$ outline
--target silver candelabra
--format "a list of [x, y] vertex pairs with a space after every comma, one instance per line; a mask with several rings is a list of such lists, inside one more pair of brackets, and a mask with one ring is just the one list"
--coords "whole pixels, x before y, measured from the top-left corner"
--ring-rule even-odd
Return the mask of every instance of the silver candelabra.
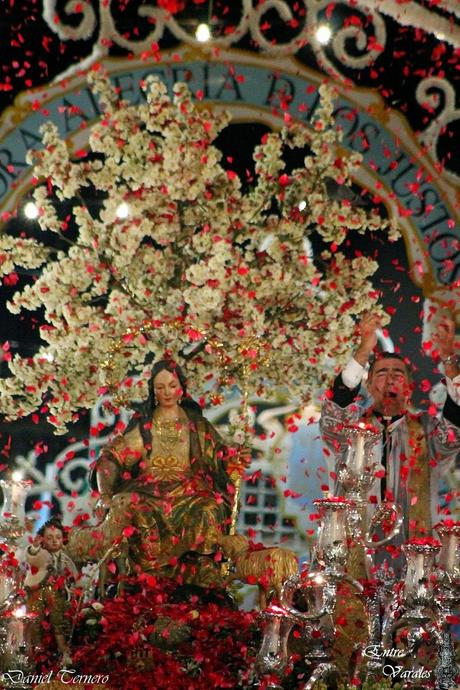
[[[302, 690], [311, 690], [316, 680], [339, 676], [338, 668], [331, 658], [331, 650], [336, 634], [334, 618], [339, 583], [347, 582], [365, 606], [369, 641], [357, 661], [353, 674], [359, 674], [363, 680], [377, 680], [386, 674], [388, 657], [397, 656], [398, 661], [414, 657], [420, 647], [428, 642], [434, 644], [439, 657], [434, 671], [436, 690], [448, 690], [455, 685], [458, 674], [451, 634], [451, 621], [459, 602], [460, 582], [460, 523], [446, 521], [437, 526], [440, 542], [430, 537], [407, 541], [402, 548], [406, 562], [405, 579], [396, 583], [389, 567], [377, 569], [374, 556], [378, 548], [391, 542], [400, 532], [404, 517], [398, 505], [384, 502], [372, 515], [368, 515], [368, 494], [376, 479], [376, 465], [373, 449], [382, 436], [374, 429], [360, 425], [347, 429], [349, 443], [337, 469], [337, 490], [344, 494], [316, 500], [320, 522], [312, 562], [305, 572], [286, 581], [281, 594], [281, 607], [262, 612], [263, 639], [257, 662], [258, 675], [271, 674], [282, 675], [289, 666], [289, 634], [294, 624], [300, 625], [305, 664], [311, 673]], [[432, 672], [421, 666], [401, 673], [406, 686], [423, 685]], [[396, 648], [396, 636], [401, 630], [405, 631], [403, 648]], [[383, 538], [377, 538], [376, 529], [383, 525], [389, 525]], [[271, 688], [282, 687], [273, 680]], [[374, 654], [366, 654], [366, 649], [372, 649]], [[357, 578], [364, 578], [365, 587]]]
[[[27, 493], [31, 487], [31, 482], [17, 479], [0, 480], [0, 485], [3, 495], [3, 503], [0, 518], [0, 540], [6, 547], [0, 562], [0, 665], [2, 670], [12, 669], [22, 671], [26, 674], [34, 669], [30, 659], [29, 622], [30, 617], [23, 600], [23, 587], [21, 546], [20, 544], [25, 534], [25, 502]], [[0, 676], [3, 687], [9, 688], [8, 679]], [[16, 682], [13, 687], [19, 687]]]

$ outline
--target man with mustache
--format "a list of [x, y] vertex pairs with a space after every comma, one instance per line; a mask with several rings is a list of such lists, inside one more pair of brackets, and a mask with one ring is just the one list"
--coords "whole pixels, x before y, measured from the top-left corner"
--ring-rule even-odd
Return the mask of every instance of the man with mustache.
[[[438, 520], [437, 505], [439, 476], [450, 467], [460, 449], [460, 370], [456, 353], [454, 321], [446, 314], [439, 320], [433, 338], [444, 369], [447, 394], [443, 409], [438, 416], [431, 407], [429, 412], [410, 411], [412, 385], [409, 369], [404, 359], [395, 353], [378, 353], [370, 366], [366, 386], [370, 399], [366, 402], [360, 395], [360, 389], [367, 364], [377, 344], [377, 330], [380, 324], [379, 316], [367, 314], [359, 324], [360, 342], [352, 358], [336, 379], [324, 402], [321, 420], [321, 430], [329, 457], [339, 459], [348, 446], [344, 426], [364, 421], [376, 427], [382, 434], [382, 444], [375, 451], [375, 458], [381, 465], [369, 495], [370, 502], [376, 504], [386, 500], [398, 504], [404, 514], [404, 522], [398, 542], [403, 542], [412, 537], [431, 534], [432, 525]], [[335, 486], [335, 494], [343, 493], [340, 486]]]
[[[371, 578], [380, 577], [389, 584], [400, 578], [404, 560], [401, 553], [401, 544], [411, 538], [430, 536], [432, 527], [441, 517], [437, 512], [440, 474], [451, 466], [460, 447], [460, 372], [455, 351], [455, 325], [452, 319], [446, 316], [440, 319], [433, 338], [444, 368], [447, 397], [440, 415], [431, 406], [428, 412], [410, 411], [412, 384], [409, 369], [404, 359], [395, 353], [378, 353], [370, 365], [366, 386], [369, 397], [359, 395], [367, 364], [377, 345], [377, 330], [380, 324], [379, 316], [367, 314], [359, 324], [360, 342], [356, 351], [325, 397], [320, 422], [326, 455], [331, 462], [331, 479], [335, 480], [334, 495], [343, 495], [343, 488], [337, 480], [337, 471], [348, 447], [346, 426], [365, 422], [381, 432], [382, 443], [375, 445], [370, 458], [366, 458], [366, 464], [376, 463], [375, 479], [368, 494], [367, 525], [372, 514], [383, 502], [395, 503], [403, 514], [403, 523], [399, 532], [388, 544], [376, 549], [373, 559], [374, 568], [370, 568], [360, 543], [349, 543], [348, 573], [355, 578]], [[339, 589], [335, 613], [337, 632], [333, 654], [339, 667], [346, 675], [352, 651], [357, 643], [366, 644], [366, 615], [361, 601], [347, 585]], [[385, 535], [385, 527], [381, 528], [378, 539]], [[392, 524], [387, 521], [388, 534], [392, 529]]]

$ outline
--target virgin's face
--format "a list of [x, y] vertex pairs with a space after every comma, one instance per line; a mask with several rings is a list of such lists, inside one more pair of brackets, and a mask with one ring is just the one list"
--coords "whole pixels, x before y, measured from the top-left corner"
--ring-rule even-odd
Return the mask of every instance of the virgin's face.
[[170, 408], [176, 406], [181, 398], [183, 392], [177, 375], [166, 370], [164, 370], [157, 374], [153, 382], [154, 392], [157, 400], [160, 407], [168, 407]]

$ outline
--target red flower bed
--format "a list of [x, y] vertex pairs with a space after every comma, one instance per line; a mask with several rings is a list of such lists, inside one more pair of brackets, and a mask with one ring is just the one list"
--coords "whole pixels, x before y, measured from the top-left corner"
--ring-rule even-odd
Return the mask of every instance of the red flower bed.
[[109, 674], [108, 687], [125, 690], [191, 690], [245, 687], [256, 650], [257, 627], [255, 623], [256, 612], [239, 611], [231, 606], [231, 601], [218, 592], [210, 590], [201, 592], [199, 588], [184, 590], [170, 580], [144, 577], [130, 584], [131, 592], [134, 584], [140, 590], [135, 593], [126, 592], [112, 599], [85, 605], [78, 615], [72, 651], [73, 666], [81, 674]]

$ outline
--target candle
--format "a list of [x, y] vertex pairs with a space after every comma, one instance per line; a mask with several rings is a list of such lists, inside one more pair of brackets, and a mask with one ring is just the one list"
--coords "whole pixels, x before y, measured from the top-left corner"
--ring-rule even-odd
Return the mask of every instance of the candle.
[[14, 582], [11, 577], [10, 577], [5, 573], [0, 572], [0, 605], [5, 602], [8, 597], [12, 591], [14, 586]]
[[317, 613], [322, 610], [324, 603], [324, 590], [325, 580], [321, 574], [317, 574], [309, 584], [309, 586], [305, 589], [305, 593], [308, 603], [308, 613]]
[[0, 485], [3, 495], [3, 504], [1, 516], [9, 518], [9, 517], [14, 516], [23, 524], [25, 518], [24, 505], [27, 491], [31, 482], [13, 478], [9, 480], [1, 480]]
[[269, 624], [269, 628], [268, 632], [269, 638], [269, 654], [277, 654], [279, 646], [280, 638], [280, 632], [281, 618], [274, 618]]
[[338, 512], [335, 510], [330, 510], [330, 521], [329, 525], [330, 531], [330, 542], [333, 543], [338, 540], [340, 534], [339, 529], [339, 525]]
[[424, 573], [425, 555], [422, 553], [416, 555], [415, 562], [415, 576], [414, 578], [416, 587], [424, 578]]
[[7, 644], [8, 648], [12, 651], [15, 651], [24, 644], [24, 635], [25, 627], [24, 623], [25, 607], [20, 607], [13, 612], [13, 616], [9, 621], [8, 625]]
[[405, 589], [406, 595], [412, 593], [416, 589], [417, 583], [416, 566], [414, 557], [407, 554], [408, 559], [406, 575], [405, 582]]
[[364, 466], [364, 457], [365, 433], [358, 433], [356, 440], [354, 456], [354, 469], [357, 475], [362, 473]]
[[335, 509], [333, 508], [328, 508], [324, 516], [324, 527], [325, 531], [324, 546], [326, 547], [337, 542], [342, 542], [345, 537], [345, 525], [344, 518], [345, 520], [344, 510], [340, 508]]
[[457, 563], [458, 536], [452, 533], [450, 534], [446, 534], [443, 541], [443, 547], [440, 556], [440, 565], [450, 574], [454, 573]]
[[406, 595], [407, 594], [415, 592], [424, 578], [425, 568], [425, 554], [416, 552], [412, 550], [407, 552], [406, 551], [407, 563], [407, 570], [405, 584]]
[[12, 513], [17, 516], [20, 496], [21, 496], [21, 486], [18, 481], [14, 481], [13, 483], [12, 481]]
[[12, 487], [12, 513], [23, 523], [25, 516], [24, 508], [26, 489], [27, 485], [22, 479], [19, 475], [13, 476]]
[[336, 524], [335, 511], [329, 510], [326, 509], [322, 517], [322, 521], [320, 531], [320, 537], [318, 541], [318, 545], [321, 553], [321, 557], [324, 557], [324, 553], [328, 548], [334, 541], [334, 534], [336, 530]]
[[17, 647], [23, 646], [24, 642], [24, 623], [22, 619], [18, 619], [16, 622], [17, 630]]
[[460, 523], [449, 520], [438, 524], [435, 528], [441, 539], [441, 550], [439, 556], [439, 566], [445, 570], [449, 575], [457, 578], [460, 571], [459, 555], [460, 539]]

